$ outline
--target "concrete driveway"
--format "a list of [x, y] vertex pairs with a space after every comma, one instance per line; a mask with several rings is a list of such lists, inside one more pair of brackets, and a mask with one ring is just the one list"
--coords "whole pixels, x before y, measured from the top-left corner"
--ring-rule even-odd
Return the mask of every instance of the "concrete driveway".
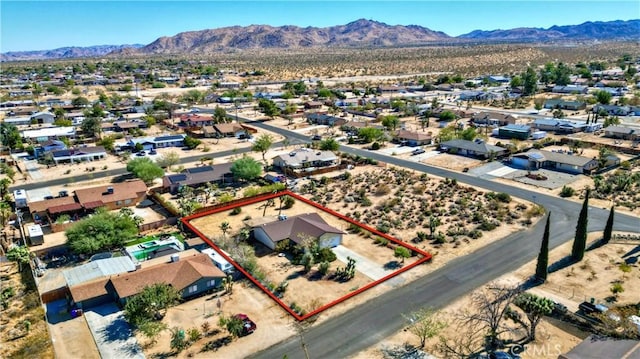
[[336, 255], [337, 259], [345, 263], [348, 263], [347, 257], [350, 257], [356, 260], [356, 270], [361, 273], [374, 280], [378, 280], [382, 278], [387, 275], [391, 274], [394, 270], [385, 270], [383, 266], [379, 264], [374, 262], [367, 258], [341, 245], [336, 247], [332, 248], [333, 251]]
[[129, 325], [124, 318], [123, 313], [115, 304], [106, 304], [91, 309], [84, 314], [97, 346], [101, 357], [103, 358], [124, 359], [144, 359], [145, 357], [142, 350]]

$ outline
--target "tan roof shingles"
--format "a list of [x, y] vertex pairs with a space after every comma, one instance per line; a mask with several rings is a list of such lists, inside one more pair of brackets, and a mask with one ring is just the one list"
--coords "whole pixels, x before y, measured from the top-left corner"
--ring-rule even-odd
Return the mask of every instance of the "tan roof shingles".
[[74, 196], [69, 196], [65, 197], [60, 197], [47, 200], [32, 202], [28, 204], [30, 212], [33, 213], [38, 213], [43, 212], [50, 208], [59, 206], [72, 204], [76, 202]]
[[273, 222], [263, 224], [257, 227], [262, 228], [272, 241], [277, 242], [286, 239], [290, 239], [296, 243], [301, 243], [308, 236], [317, 238], [326, 233], [344, 233], [344, 232], [330, 225], [326, 222], [316, 213], [308, 213], [290, 217], [284, 220], [277, 220]]
[[208, 277], [215, 278], [222, 278], [226, 275], [215, 266], [207, 254], [198, 253], [191, 257], [183, 258], [176, 262], [170, 262], [138, 270], [134, 272], [126, 273], [111, 277], [111, 281], [119, 298], [127, 298], [140, 292], [145, 286], [157, 283], [164, 283], [169, 284], [178, 291], [183, 290], [193, 283], [202, 278]]
[[109, 294], [107, 287], [110, 285], [108, 276], [103, 278], [93, 281], [70, 287], [69, 290], [73, 298], [76, 303], [89, 299]]
[[[147, 187], [141, 179], [132, 181], [101, 186], [76, 190], [75, 193], [79, 203], [84, 204], [84, 203], [93, 202], [100, 200], [104, 203], [110, 203], [127, 199], [136, 198], [147, 191]], [[113, 194], [107, 194], [107, 187], [113, 187]]]

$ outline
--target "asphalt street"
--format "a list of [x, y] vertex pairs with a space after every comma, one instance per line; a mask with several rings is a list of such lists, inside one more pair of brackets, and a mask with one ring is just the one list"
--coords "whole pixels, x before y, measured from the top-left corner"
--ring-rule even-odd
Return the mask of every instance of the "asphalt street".
[[[537, 256], [544, 224], [541, 220], [535, 227], [514, 233], [471, 254], [456, 259], [430, 274], [375, 298], [339, 316], [312, 327], [304, 334], [310, 358], [345, 358], [369, 347], [400, 330], [406, 323], [402, 315], [422, 307], [441, 308], [479, 287], [505, 274], [513, 271]], [[532, 200], [543, 206], [552, 213], [551, 228], [551, 249], [572, 239], [575, 233], [575, 227], [581, 204], [560, 198], [502, 184], [460, 173], [373, 152], [341, 146], [341, 151], [375, 159], [386, 163], [456, 180], [462, 183], [492, 191], [502, 192], [527, 200]], [[256, 354], [253, 358], [301, 358], [305, 357], [298, 336], [293, 337]], [[240, 119], [253, 125], [285, 136], [291, 144], [309, 142], [308, 136], [244, 118]], [[640, 232], [640, 218], [617, 213], [615, 219], [614, 230]], [[589, 207], [589, 231], [603, 230], [608, 214], [608, 209]], [[105, 172], [74, 176], [75, 181], [79, 181], [125, 174], [125, 169], [104, 171]], [[38, 183], [13, 186], [12, 189], [22, 188], [29, 189], [68, 183], [68, 177]], [[218, 157], [250, 151], [249, 149], [210, 153], [206, 155]], [[181, 158], [181, 163], [197, 161], [204, 155], [200, 154]]]
[[[304, 335], [310, 358], [345, 358], [378, 343], [385, 338], [402, 329], [407, 323], [402, 315], [422, 307], [442, 308], [456, 299], [493, 280], [520, 267], [538, 255], [544, 224], [543, 220], [532, 228], [514, 233], [471, 254], [456, 259], [432, 273], [408, 284], [377, 297], [337, 317], [332, 318], [316, 326], [312, 326]], [[528, 200], [533, 200], [551, 212], [551, 249], [573, 238], [581, 204], [555, 197], [482, 179], [464, 174], [363, 150], [342, 146], [341, 151], [368, 157], [401, 167], [409, 168], [429, 174], [450, 178], [469, 185], [497, 192], [505, 192], [513, 196]], [[256, 354], [254, 358], [305, 358], [298, 336], [293, 337]], [[640, 232], [640, 218], [616, 213], [614, 230]], [[590, 207], [589, 216], [589, 231], [603, 230], [609, 210]], [[289, 138], [304, 141], [309, 137], [263, 123], [253, 122], [253, 126], [276, 132]]]

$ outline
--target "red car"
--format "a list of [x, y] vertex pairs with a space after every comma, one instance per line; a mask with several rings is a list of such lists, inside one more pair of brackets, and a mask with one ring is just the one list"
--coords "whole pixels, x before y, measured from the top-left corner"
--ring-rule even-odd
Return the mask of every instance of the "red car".
[[235, 315], [235, 317], [243, 321], [243, 330], [241, 334], [241, 336], [245, 336], [250, 334], [254, 332], [257, 328], [256, 324], [245, 314], [240, 313]]

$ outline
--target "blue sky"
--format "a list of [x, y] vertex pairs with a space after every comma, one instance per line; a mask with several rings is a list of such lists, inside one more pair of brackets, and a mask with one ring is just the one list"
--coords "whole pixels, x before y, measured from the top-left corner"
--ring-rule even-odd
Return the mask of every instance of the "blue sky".
[[181, 32], [237, 25], [264, 24], [276, 26], [288, 25], [324, 27], [345, 24], [363, 17], [393, 25], [419, 25], [455, 36], [478, 29], [489, 30], [519, 27], [549, 27], [553, 25], [573, 25], [588, 21], [630, 20], [640, 18], [640, 0], [611, 1], [593, 0], [582, 1], [578, 0], [552, 1], [541, 0], [529, 1], [514, 0], [492, 1], [477, 0], [473, 1], [452, 0], [444, 1], [352, 1], [241, 1], [115, 1], [30, 1], [0, 0], [0, 52], [51, 49], [67, 46], [85, 46], [109, 44], [147, 44], [162, 36], [171, 36]]

